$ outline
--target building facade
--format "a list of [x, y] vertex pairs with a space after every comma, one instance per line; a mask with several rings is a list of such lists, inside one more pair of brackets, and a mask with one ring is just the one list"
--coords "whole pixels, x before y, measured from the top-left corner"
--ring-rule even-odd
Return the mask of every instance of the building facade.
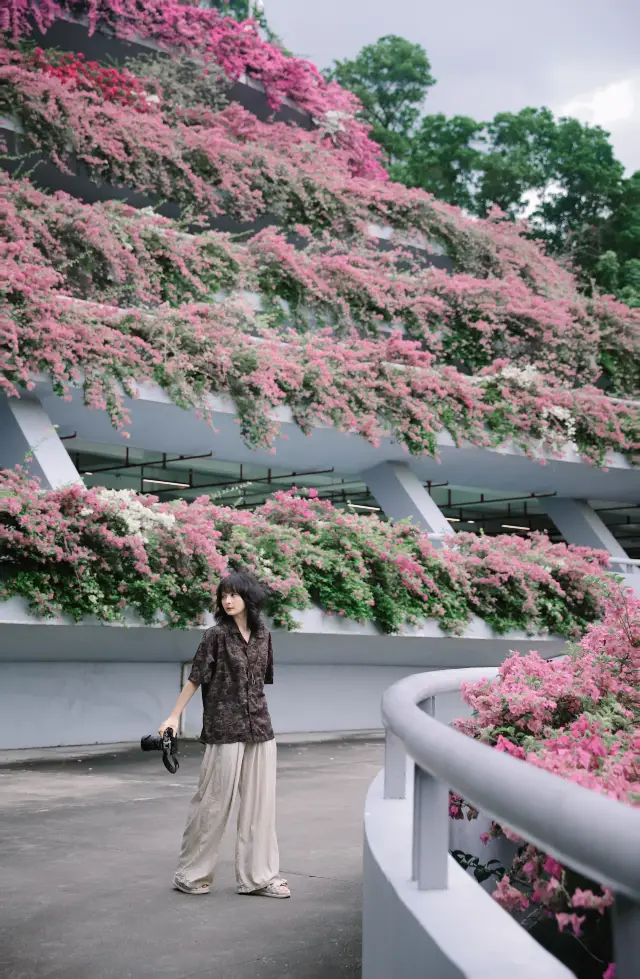
[[[613, 315], [625, 317], [618, 360], [632, 355], [639, 328], [632, 314], [580, 300], [570, 278], [513, 229], [464, 219], [420, 193], [383, 183], [381, 167], [345, 92], [336, 96], [309, 67], [270, 48], [253, 29], [204, 11], [171, 28], [150, 16], [128, 21], [127, 4], [117, 16], [43, 11], [35, 0], [18, 7], [4, 39], [1, 126], [10, 152], [2, 159], [5, 209], [7, 356], [0, 410], [0, 467], [24, 466], [46, 492], [70, 487], [130, 491], [166, 502], [203, 498], [241, 513], [258, 513], [274, 493], [309, 492], [341, 513], [394, 524], [408, 519], [449, 556], [457, 533], [483, 535], [498, 551], [536, 531], [550, 542], [605, 551], [612, 570], [635, 588], [640, 544], [640, 480], [634, 458], [638, 421], [636, 394], [598, 364], [598, 338]], [[161, 720], [179, 688], [202, 624], [176, 631], [125, 614], [125, 624], [40, 618], [10, 587], [0, 610], [0, 747], [24, 747], [134, 740]], [[299, 615], [296, 630], [277, 630], [273, 715], [278, 732], [378, 729], [380, 695], [391, 682], [417, 670], [498, 664], [510, 649], [541, 648], [551, 657], [563, 649], [567, 636], [493, 627], [480, 608], [457, 634], [428, 619], [387, 636], [374, 622], [341, 621], [316, 604]], [[524, 328], [513, 309], [529, 295], [540, 315]], [[7, 550], [9, 577], [15, 574], [15, 551]], [[189, 713], [184, 733], [195, 734], [197, 722]]]

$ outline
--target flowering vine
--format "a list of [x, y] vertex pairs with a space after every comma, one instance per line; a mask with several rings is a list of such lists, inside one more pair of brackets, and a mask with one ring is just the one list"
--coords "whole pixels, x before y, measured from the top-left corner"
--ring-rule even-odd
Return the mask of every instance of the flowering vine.
[[28, 56], [26, 64], [34, 69], [80, 89], [95, 92], [103, 99], [134, 108], [139, 112], [147, 112], [149, 107], [148, 96], [143, 83], [128, 71], [112, 67], [108, 68], [95, 61], [88, 61], [82, 53], [46, 52], [40, 48], [36, 48]]
[[[258, 287], [293, 302], [294, 315], [376, 331], [380, 325], [399, 324], [445, 360], [475, 372], [500, 357], [539, 363], [571, 383], [595, 381], [604, 366], [616, 391], [633, 394], [638, 390], [636, 368], [640, 338], [640, 314], [600, 296], [593, 300], [580, 296], [574, 279], [522, 237], [523, 229], [495, 218], [473, 223], [419, 191], [346, 177], [348, 162], [343, 153], [328, 145], [322, 134], [260, 122], [236, 104], [216, 111], [195, 101], [176, 111], [174, 100], [165, 101], [156, 75], [148, 82], [152, 95], [130, 71], [116, 86], [78, 84], [75, 69], [53, 75], [49, 57], [0, 48], [0, 74], [5, 82], [0, 102], [22, 122], [27, 142], [65, 168], [70, 147], [97, 179], [127, 184], [138, 190], [178, 200], [185, 213], [227, 214], [244, 223], [270, 214], [296, 233], [326, 232], [324, 237], [297, 251], [282, 232], [264, 231], [248, 246]], [[459, 270], [455, 276], [424, 267], [402, 247], [383, 258], [361, 233], [371, 219], [407, 226], [443, 242]], [[199, 250], [200, 239], [192, 243], [191, 254]]]
[[121, 309], [74, 300], [56, 292], [57, 276], [50, 268], [32, 264], [18, 247], [0, 261], [3, 284], [0, 291], [0, 387], [11, 397], [32, 386], [35, 373], [48, 374], [57, 393], [64, 396], [69, 385], [83, 385], [86, 404], [109, 412], [112, 422], [123, 430], [129, 421], [122, 394], [135, 395], [135, 383], [151, 380], [161, 385], [177, 405], [209, 414], [208, 394], [227, 394], [233, 398], [243, 437], [251, 445], [270, 446], [279, 428], [272, 409], [287, 405], [295, 421], [307, 435], [320, 422], [355, 432], [374, 444], [391, 435], [415, 455], [438, 453], [438, 437], [445, 428], [458, 441], [467, 440], [486, 447], [512, 440], [534, 457], [541, 448], [553, 452], [565, 444], [569, 435], [563, 408], [575, 421], [571, 433], [585, 458], [601, 466], [612, 449], [636, 457], [639, 417], [635, 405], [614, 403], [592, 388], [566, 389], [550, 378], [542, 378], [535, 392], [489, 373], [475, 381], [446, 366], [434, 369], [434, 356], [398, 334], [367, 341], [356, 333], [337, 339], [329, 329], [305, 335], [276, 328], [239, 299], [146, 311]]
[[611, 585], [605, 552], [551, 544], [545, 536], [486, 538], [457, 533], [448, 546], [435, 550], [427, 536], [409, 525], [393, 525], [340, 511], [311, 491], [308, 496], [281, 491], [252, 512], [217, 505], [206, 496], [193, 501], [158, 502], [157, 498], [128, 491], [87, 489], [80, 485], [45, 492], [20, 469], [0, 472], [0, 597], [23, 596], [37, 616], [70, 615], [77, 621], [90, 614], [105, 622], [119, 620], [129, 608], [151, 623], [162, 613], [170, 627], [199, 625], [205, 612], [211, 610], [219, 577], [229, 568], [245, 568], [257, 574], [269, 588], [269, 611], [279, 625], [294, 627], [294, 612], [316, 602], [328, 613], [362, 622], [372, 621], [385, 633], [399, 632], [426, 619], [436, 619], [447, 632], [460, 633], [474, 614], [480, 616], [499, 633], [521, 628], [532, 634], [576, 635], [598, 616]]
[[342, 125], [332, 133], [336, 145], [343, 149], [355, 174], [376, 179], [387, 179], [380, 161], [380, 149], [369, 137], [369, 127], [356, 118], [359, 108], [358, 99], [334, 82], [327, 82], [315, 66], [307, 60], [286, 55], [277, 47], [262, 40], [254, 23], [247, 21], [240, 23], [222, 16], [215, 10], [203, 10], [190, 5], [153, 0], [89, 0], [58, 2], [54, 0], [0, 0], [0, 30], [16, 42], [30, 35], [32, 17], [40, 30], [45, 32], [60, 16], [73, 15], [87, 16], [89, 33], [105, 28], [121, 37], [151, 39], [160, 47], [173, 53], [199, 54], [205, 63], [212, 62], [224, 71], [229, 81], [236, 81], [246, 74], [258, 80], [263, 86], [272, 109], [277, 109], [287, 97], [323, 125], [338, 113]]
[[[180, 404], [206, 411], [206, 393], [230, 393], [237, 404], [244, 437], [252, 444], [269, 444], [277, 428], [269, 417], [273, 408], [286, 403], [305, 432], [319, 421], [357, 432], [374, 442], [391, 433], [413, 452], [435, 454], [441, 429], [484, 446], [512, 439], [533, 455], [541, 448], [557, 451], [573, 439], [587, 458], [601, 465], [612, 448], [634, 457], [638, 440], [638, 413], [634, 405], [618, 405], [590, 388], [565, 389], [560, 379], [596, 377], [597, 323], [575, 297], [562, 298], [568, 279], [533, 246], [514, 247], [519, 234], [492, 219], [477, 229], [467, 221], [459, 238], [473, 242], [465, 248], [499, 264], [482, 269], [481, 256], [476, 278], [415, 269], [400, 273], [394, 258], [377, 264], [361, 233], [372, 212], [383, 217], [392, 198], [386, 185], [345, 177], [334, 149], [327, 169], [316, 136], [292, 141], [290, 127], [266, 126], [233, 105], [219, 112], [205, 107], [206, 124], [163, 119], [162, 95], [141, 114], [134, 105], [114, 104], [97, 85], [52, 76], [48, 60], [38, 66], [19, 50], [0, 49], [4, 87], [0, 99], [17, 100], [28, 137], [64, 166], [69, 143], [98, 175], [177, 197], [191, 206], [252, 218], [272, 207], [301, 234], [311, 233], [293, 219], [313, 213], [335, 233], [349, 226], [360, 244], [345, 253], [328, 236], [299, 253], [278, 233], [265, 231], [244, 247], [211, 233], [186, 239], [169, 222], [134, 215], [132, 209], [84, 208], [59, 198], [34, 205], [33, 191], [3, 182], [4, 222], [8, 239], [3, 296], [6, 350], [1, 384], [15, 396], [37, 370], [49, 372], [59, 392], [83, 374], [87, 404], [108, 410], [115, 424], [125, 423], [121, 390], [133, 393], [133, 380], [155, 379]], [[404, 190], [393, 211], [425, 229], [438, 226], [452, 244], [459, 214]], [[556, 377], [538, 372], [537, 389], [520, 385], [497, 369], [503, 357], [541, 359]], [[201, 301], [255, 286], [264, 298], [264, 313], [259, 315], [235, 298], [215, 303]], [[361, 340], [381, 322], [420, 338], [413, 341], [397, 334]], [[452, 367], [459, 358], [481, 373], [476, 384]], [[105, 308], [105, 298], [119, 307], [129, 294], [132, 309]], [[72, 302], [63, 292], [87, 296], [92, 302]], [[84, 247], [92, 260], [80, 265], [77, 252]], [[501, 247], [486, 248], [489, 228]], [[309, 328], [303, 336], [289, 327]], [[534, 296], [525, 282], [536, 282]]]
[[262, 309], [302, 332], [330, 326], [338, 336], [353, 329], [373, 337], [387, 329], [399, 329], [416, 338], [443, 363], [465, 363], [467, 368], [478, 370], [500, 357], [543, 366], [545, 375], [553, 372], [567, 380], [597, 378], [593, 354], [599, 342], [599, 327], [577, 295], [570, 300], [545, 300], [530, 293], [526, 302], [527, 287], [517, 277], [484, 280], [419, 267], [406, 258], [407, 271], [398, 272], [396, 253], [377, 255], [365, 245], [309, 241], [304, 249], [296, 249], [282, 232], [270, 229], [259, 233], [245, 245], [217, 232], [186, 235], [175, 222], [119, 204], [87, 205], [61, 194], [51, 197], [38, 191], [28, 182], [0, 174], [0, 228], [6, 240], [29, 250], [33, 259], [49, 264], [62, 273], [61, 288], [67, 293], [121, 306], [153, 306], [205, 300], [233, 290], [259, 292]]

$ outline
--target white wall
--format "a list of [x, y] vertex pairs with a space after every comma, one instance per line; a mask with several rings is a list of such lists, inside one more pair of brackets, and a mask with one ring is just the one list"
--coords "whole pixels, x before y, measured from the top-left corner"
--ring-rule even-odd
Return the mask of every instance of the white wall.
[[0, 663], [0, 748], [21, 748], [134, 741], [156, 730], [177, 697], [180, 677], [178, 664], [108, 663]]
[[[0, 663], [0, 749], [135, 741], [149, 733], [153, 733], [170, 712], [188, 667], [169, 663], [99, 663], [73, 662], [61, 663]], [[275, 685], [265, 688], [276, 734], [381, 730], [380, 705], [383, 691], [397, 680], [417, 671], [416, 667], [293, 665], [278, 666]], [[185, 715], [185, 737], [199, 737], [201, 724], [201, 696], [197, 693]], [[438, 716], [446, 721], [465, 712], [457, 693], [438, 700]]]

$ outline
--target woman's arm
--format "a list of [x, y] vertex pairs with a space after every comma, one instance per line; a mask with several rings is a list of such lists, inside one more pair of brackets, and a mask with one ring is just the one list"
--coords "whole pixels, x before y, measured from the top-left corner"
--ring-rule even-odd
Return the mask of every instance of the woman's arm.
[[179, 696], [175, 706], [171, 714], [163, 723], [158, 730], [159, 735], [162, 736], [167, 728], [171, 728], [175, 736], [178, 731], [180, 717], [189, 702], [197, 690], [199, 686], [190, 680], [187, 680]]

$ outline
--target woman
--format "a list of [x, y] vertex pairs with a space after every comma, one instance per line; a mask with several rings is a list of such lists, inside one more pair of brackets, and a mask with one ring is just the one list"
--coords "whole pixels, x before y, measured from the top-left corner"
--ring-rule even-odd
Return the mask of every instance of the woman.
[[279, 857], [275, 824], [276, 746], [263, 686], [273, 682], [272, 637], [259, 615], [266, 593], [253, 576], [240, 571], [223, 578], [217, 590], [216, 625], [204, 634], [193, 662], [191, 672], [170, 717], [158, 728], [161, 735], [167, 727], [177, 733], [180, 715], [200, 685], [203, 699], [203, 728], [200, 740], [206, 745], [197, 790], [191, 805], [173, 886], [189, 895], [208, 894], [212, 883], [221, 840], [234, 803], [239, 797], [235, 867], [238, 893], [277, 898], [290, 898], [289, 887], [279, 873]]

